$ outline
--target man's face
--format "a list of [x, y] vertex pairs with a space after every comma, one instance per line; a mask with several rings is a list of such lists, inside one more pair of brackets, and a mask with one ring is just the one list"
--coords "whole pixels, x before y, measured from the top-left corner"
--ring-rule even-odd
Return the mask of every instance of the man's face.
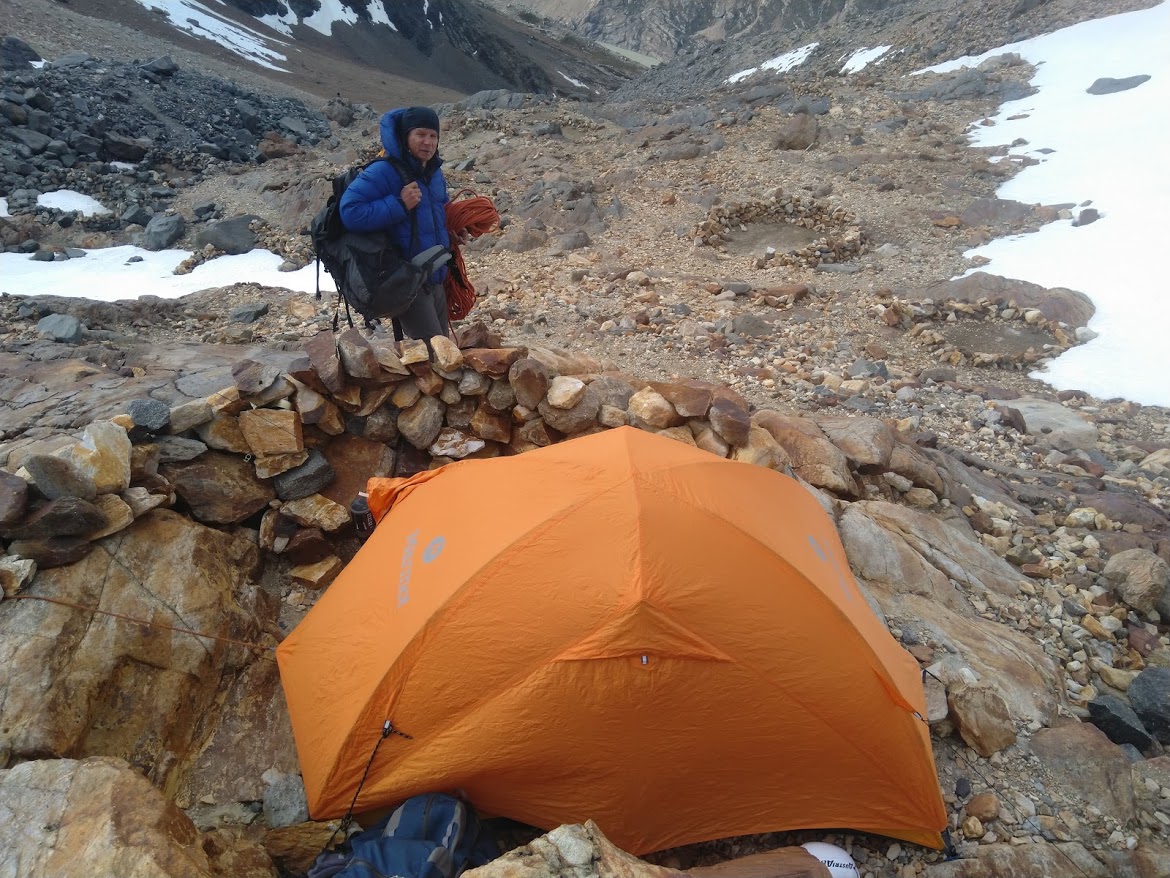
[[407, 139], [407, 146], [410, 153], [424, 165], [437, 153], [439, 133], [433, 129], [423, 128], [416, 128], [409, 131]]

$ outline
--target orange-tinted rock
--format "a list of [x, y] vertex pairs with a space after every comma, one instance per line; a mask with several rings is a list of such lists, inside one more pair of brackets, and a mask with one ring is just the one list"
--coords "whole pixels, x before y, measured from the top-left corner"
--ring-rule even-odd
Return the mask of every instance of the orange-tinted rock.
[[470, 421], [470, 428], [475, 435], [483, 439], [504, 443], [510, 442], [511, 436], [511, 418], [510, 413], [498, 412], [483, 401], [477, 408]]
[[531, 358], [522, 358], [515, 361], [509, 369], [508, 377], [518, 404], [530, 409], [536, 409], [547, 393], [550, 382], [549, 372], [541, 363]]
[[464, 364], [472, 368], [476, 371], [494, 377], [503, 377], [507, 375], [512, 365], [527, 354], [527, 349], [522, 347], [492, 349], [488, 348], [479, 348], [464, 350]]

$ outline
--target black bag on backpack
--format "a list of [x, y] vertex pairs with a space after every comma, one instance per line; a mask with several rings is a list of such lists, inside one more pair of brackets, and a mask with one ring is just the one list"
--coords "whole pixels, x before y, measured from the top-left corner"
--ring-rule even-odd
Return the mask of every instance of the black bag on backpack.
[[[409, 308], [432, 273], [452, 258], [448, 248], [435, 246], [409, 259], [402, 253], [389, 231], [358, 233], [347, 230], [341, 221], [339, 203], [346, 189], [372, 162], [350, 169], [334, 178], [332, 195], [310, 223], [310, 233], [318, 263], [317, 298], [320, 298], [319, 274], [322, 265], [336, 283], [339, 300], [345, 302], [349, 323], [353, 323], [348, 309], [356, 310], [367, 322], [399, 316]], [[407, 166], [393, 157], [387, 156], [373, 160], [390, 162], [405, 182], [417, 180]], [[411, 251], [417, 246], [417, 218], [411, 210]]]

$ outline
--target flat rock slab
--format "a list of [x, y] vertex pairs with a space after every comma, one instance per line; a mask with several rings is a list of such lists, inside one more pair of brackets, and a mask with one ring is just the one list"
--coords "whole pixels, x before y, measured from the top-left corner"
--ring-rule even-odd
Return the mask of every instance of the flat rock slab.
[[1095, 449], [1098, 441], [1098, 431], [1096, 426], [1081, 415], [1057, 402], [1035, 398], [1021, 398], [1010, 401], [1010, 408], [1016, 409], [1023, 417], [1028, 435], [1035, 435], [1041, 443], [1062, 451]]

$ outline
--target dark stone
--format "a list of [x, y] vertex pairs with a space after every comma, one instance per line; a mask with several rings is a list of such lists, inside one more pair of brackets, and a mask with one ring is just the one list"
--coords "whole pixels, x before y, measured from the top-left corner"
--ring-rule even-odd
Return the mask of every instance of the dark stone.
[[208, 450], [208, 446], [199, 440], [177, 436], [168, 435], [157, 438], [152, 444], [158, 452], [159, 463], [175, 463], [193, 460]]
[[288, 557], [296, 564], [310, 564], [321, 560], [333, 553], [333, 546], [320, 529], [316, 528], [298, 530], [290, 540], [283, 554]]
[[140, 225], [145, 226], [151, 221], [152, 213], [141, 205], [134, 205], [126, 209], [122, 215], [121, 220], [129, 225]]
[[249, 227], [250, 223], [261, 218], [254, 215], [246, 215], [212, 223], [198, 233], [196, 237], [196, 246], [202, 248], [209, 244], [229, 255], [239, 255], [251, 251], [256, 245], [256, 235]]
[[39, 570], [63, 566], [77, 562], [87, 556], [92, 549], [92, 544], [83, 538], [73, 537], [55, 537], [41, 540], [18, 540], [11, 543], [8, 548], [9, 554], [35, 561]]
[[1150, 75], [1141, 74], [1123, 78], [1114, 78], [1106, 77], [1098, 78], [1091, 86], [1086, 89], [1087, 93], [1094, 95], [1106, 95], [1128, 90], [1136, 87], [1151, 79]]
[[77, 318], [66, 314], [51, 314], [38, 321], [36, 329], [39, 334], [54, 340], [70, 344], [76, 344], [82, 340], [83, 329]]
[[165, 249], [181, 238], [185, 230], [185, 222], [181, 214], [153, 216], [145, 228], [143, 247], [148, 250], [157, 251]]
[[55, 254], [49, 250], [38, 250], [32, 257], [32, 261], [48, 262], [55, 261]]
[[1147, 667], [1131, 683], [1127, 693], [1134, 711], [1149, 733], [1162, 744], [1170, 744], [1170, 668], [1158, 667]]
[[321, 452], [316, 449], [312, 449], [306, 462], [275, 477], [274, 486], [278, 498], [285, 501], [296, 500], [317, 493], [334, 480], [335, 473], [332, 467]]
[[733, 447], [740, 447], [746, 444], [751, 426], [751, 422], [746, 408], [727, 398], [716, 398], [712, 403], [708, 412], [708, 418], [714, 431]]
[[1102, 695], [1089, 703], [1090, 721], [1109, 737], [1116, 744], [1130, 744], [1146, 752], [1154, 743], [1154, 738], [1150, 735], [1133, 709], [1121, 699], [1112, 695]]
[[92, 60], [92, 56], [87, 53], [79, 51], [75, 51], [66, 54], [52, 61], [53, 68], [65, 68], [81, 66]]
[[0, 70], [29, 70], [31, 62], [41, 60], [41, 56], [25, 42], [18, 37], [9, 35], [0, 40]]
[[269, 308], [268, 303], [258, 302], [256, 303], [250, 303], [238, 306], [229, 312], [229, 321], [239, 323], [252, 323], [257, 321], [268, 313]]
[[161, 432], [169, 423], [170, 413], [169, 407], [161, 401], [149, 398], [132, 400], [128, 405], [127, 413], [135, 425], [151, 433]]
[[972, 791], [972, 787], [969, 779], [964, 776], [960, 776], [956, 781], [955, 790], [956, 797], [962, 800], [971, 795]]
[[142, 70], [164, 77], [170, 77], [179, 70], [178, 65], [173, 61], [169, 55], [165, 55], [158, 58], [153, 59], [140, 66]]
[[0, 470], [0, 525], [5, 527], [18, 523], [23, 516], [27, 505], [28, 485], [25, 480], [6, 471]]
[[15, 540], [34, 540], [65, 536], [81, 536], [105, 526], [108, 521], [100, 509], [91, 502], [75, 497], [63, 497], [50, 501], [27, 517], [22, 525], [5, 532], [6, 537]]
[[9, 137], [28, 148], [33, 155], [38, 155], [44, 152], [52, 140], [49, 136], [27, 128], [16, 128], [7, 132]]
[[271, 387], [281, 376], [281, 370], [274, 365], [260, 362], [255, 360], [246, 359], [236, 363], [231, 370], [235, 384], [241, 395], [246, 396], [252, 396], [263, 392]]
[[152, 144], [148, 139], [134, 139], [114, 133], [106, 133], [103, 138], [103, 146], [108, 156], [113, 160], [135, 163], [142, 161]]
[[1100, 212], [1095, 208], [1086, 208], [1080, 211], [1074, 225], [1079, 227], [1088, 225], [1094, 222], [1100, 218]]
[[563, 250], [570, 251], [584, 248], [590, 246], [591, 241], [587, 233], [583, 230], [578, 230], [558, 237], [558, 244]]
[[96, 486], [92, 478], [80, 471], [69, 459], [43, 454], [33, 454], [24, 460], [23, 465], [28, 471], [38, 492], [49, 500], [70, 497], [92, 500], [97, 496]]
[[231, 524], [241, 522], [266, 508], [276, 494], [271, 485], [258, 479], [253, 465], [237, 455], [212, 451], [204, 454], [195, 462], [179, 464], [165, 464], [159, 473], [173, 485], [177, 494], [190, 508], [192, 516], [201, 521], [216, 524]]

